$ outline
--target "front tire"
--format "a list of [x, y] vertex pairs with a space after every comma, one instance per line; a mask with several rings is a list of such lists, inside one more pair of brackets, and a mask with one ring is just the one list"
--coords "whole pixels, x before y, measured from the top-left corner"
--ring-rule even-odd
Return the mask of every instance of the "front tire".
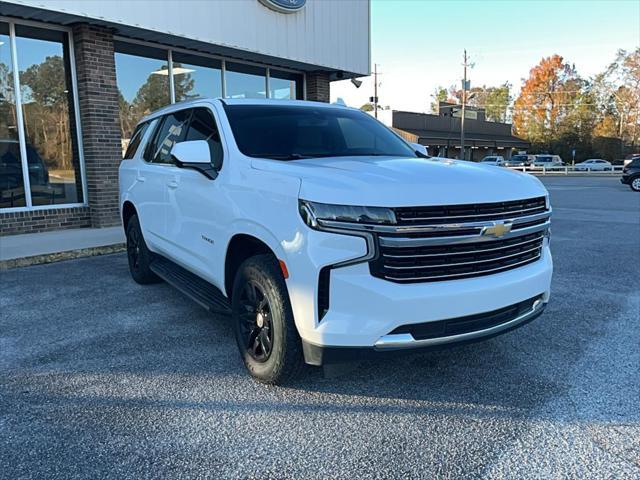
[[129, 268], [131, 275], [136, 282], [140, 284], [149, 284], [161, 281], [159, 277], [151, 271], [150, 266], [153, 257], [153, 253], [148, 248], [143, 236], [137, 215], [134, 214], [130, 219], [127, 225], [126, 231], [127, 253]]
[[235, 278], [232, 295], [232, 311], [236, 341], [245, 366], [253, 377], [261, 382], [274, 385], [287, 383], [299, 375], [304, 365], [301, 341], [296, 328], [285, 282], [277, 261], [272, 255], [259, 255], [248, 259], [241, 265]]
[[630, 183], [630, 186], [633, 191], [640, 192], [640, 176], [633, 178]]

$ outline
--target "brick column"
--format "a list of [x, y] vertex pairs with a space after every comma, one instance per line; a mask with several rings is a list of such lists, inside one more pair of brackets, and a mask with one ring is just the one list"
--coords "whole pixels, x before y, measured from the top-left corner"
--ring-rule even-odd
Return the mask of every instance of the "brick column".
[[329, 73], [327, 72], [318, 71], [316, 72], [307, 73], [306, 78], [306, 100], [318, 101], [328, 103], [330, 102], [330, 88]]
[[118, 168], [122, 157], [118, 93], [116, 81], [113, 35], [109, 29], [85, 24], [78, 24], [73, 27], [74, 48], [78, 86], [78, 91], [86, 176], [88, 185], [88, 200], [92, 227], [105, 227], [119, 224]]

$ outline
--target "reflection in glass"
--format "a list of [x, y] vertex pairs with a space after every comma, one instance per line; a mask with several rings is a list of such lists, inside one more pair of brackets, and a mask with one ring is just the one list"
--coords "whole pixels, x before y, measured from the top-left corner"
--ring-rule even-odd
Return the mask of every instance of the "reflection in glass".
[[[122, 135], [122, 145], [123, 153], [125, 152], [136, 124], [144, 116], [170, 103], [170, 93], [169, 89], [167, 51], [138, 45], [123, 43], [116, 43], [116, 52], [115, 57], [117, 84], [119, 92], [120, 119]], [[179, 90], [183, 86], [177, 86]], [[185, 91], [190, 90], [186, 86]]]
[[175, 94], [175, 99], [177, 102], [199, 97], [207, 97], [211, 98], [220, 97], [222, 93], [221, 61], [178, 52], [173, 52], [172, 57]]
[[279, 99], [302, 99], [302, 75], [290, 73], [270, 69], [269, 90], [270, 98]]
[[21, 207], [26, 205], [20, 150], [19, 145], [16, 113], [14, 83], [10, 50], [9, 25], [0, 22], [0, 208]]
[[82, 202], [81, 178], [74, 121], [70, 118], [73, 101], [66, 33], [56, 31], [16, 25], [16, 46], [18, 61], [22, 105], [32, 203], [34, 206], [43, 205], [77, 203]]
[[266, 98], [266, 69], [249, 65], [235, 64], [230, 62], [226, 62], [226, 96], [230, 98]]

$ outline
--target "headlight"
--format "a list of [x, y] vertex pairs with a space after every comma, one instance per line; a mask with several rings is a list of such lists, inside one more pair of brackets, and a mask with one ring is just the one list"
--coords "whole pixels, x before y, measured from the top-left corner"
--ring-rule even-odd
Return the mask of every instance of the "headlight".
[[335, 222], [363, 224], [391, 225], [396, 223], [396, 218], [394, 213], [390, 208], [376, 207], [366, 207], [326, 204], [300, 200], [299, 203], [299, 210], [302, 217], [306, 224], [312, 228], [320, 228], [324, 222], [331, 224]]

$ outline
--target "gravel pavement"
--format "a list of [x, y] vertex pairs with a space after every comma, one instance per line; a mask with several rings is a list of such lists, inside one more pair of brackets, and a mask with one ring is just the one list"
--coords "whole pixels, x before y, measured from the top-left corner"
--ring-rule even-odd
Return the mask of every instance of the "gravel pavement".
[[543, 316], [523, 328], [482, 343], [385, 362], [367, 363], [337, 377], [326, 377], [316, 368], [290, 388], [266, 387], [251, 380], [242, 367], [227, 317], [215, 318], [168, 285], [139, 286], [130, 279], [123, 253], [0, 272], [0, 479], [25, 478], [261, 478], [640, 478], [640, 196], [611, 177], [551, 177], [542, 179], [550, 190], [554, 211], [552, 245], [555, 267], [551, 304]]

